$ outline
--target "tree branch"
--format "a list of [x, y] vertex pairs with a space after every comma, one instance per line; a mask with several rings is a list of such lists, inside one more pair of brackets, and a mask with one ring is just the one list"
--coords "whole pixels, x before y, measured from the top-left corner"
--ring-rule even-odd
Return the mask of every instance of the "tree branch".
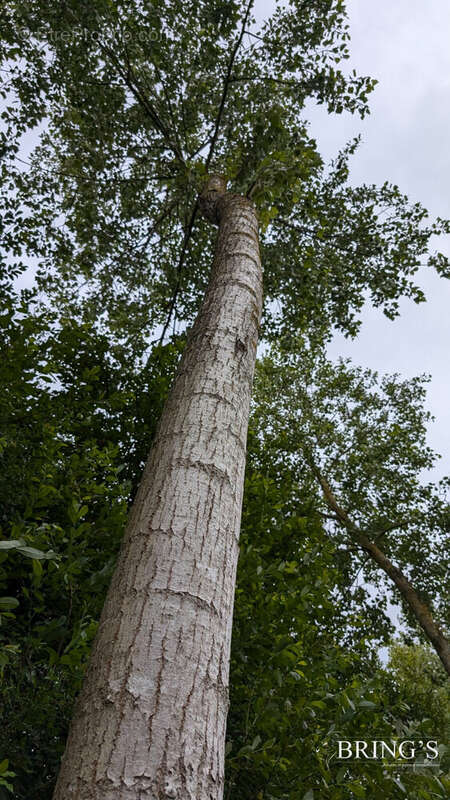
[[[224, 82], [221, 100], [217, 117], [214, 131], [205, 165], [208, 172], [213, 155], [219, 132], [224, 108], [229, 86], [231, 73], [237, 53], [242, 42], [251, 8], [253, 4], [254, 0], [249, 0], [240, 34], [231, 55]], [[190, 238], [199, 208], [199, 200], [197, 199], [195, 203], [185, 235], [179, 260], [177, 266], [177, 280], [171, 300], [167, 318], [161, 336], [158, 344], [162, 344], [171, 320], [174, 310], [181, 282], [181, 272]]]
[[100, 48], [108, 57], [115, 66], [118, 73], [139, 104], [153, 123], [156, 129], [162, 134], [167, 145], [172, 151], [179, 162], [184, 166], [185, 164], [183, 155], [176, 144], [172, 140], [169, 131], [159, 116], [154, 106], [142, 89], [134, 72], [127, 50], [126, 45], [124, 45], [124, 51], [126, 62], [126, 68], [125, 70], [112, 49], [100, 42], [99, 43]]
[[180, 255], [176, 269], [177, 273], [177, 279], [170, 303], [167, 318], [161, 335], [157, 344], [162, 344], [170, 323], [175, 307], [181, 283], [181, 273], [189, 242], [199, 208], [199, 200], [197, 199], [194, 205], [185, 234]]
[[326, 503], [337, 519], [346, 529], [358, 544], [395, 584], [402, 597], [436, 651], [446, 671], [450, 676], [450, 643], [435, 622], [427, 605], [421, 600], [416, 591], [405, 575], [390, 560], [383, 552], [352, 520], [346, 510], [340, 506], [329, 484], [309, 454], [308, 459], [312, 471], [321, 487]]
[[222, 117], [230, 83], [231, 74], [236, 56], [243, 39], [251, 8], [253, 4], [254, 0], [249, 0], [242, 26], [241, 31], [231, 55], [226, 74], [218, 113], [209, 152], [206, 161], [206, 171], [208, 171], [214, 152], [220, 128]]

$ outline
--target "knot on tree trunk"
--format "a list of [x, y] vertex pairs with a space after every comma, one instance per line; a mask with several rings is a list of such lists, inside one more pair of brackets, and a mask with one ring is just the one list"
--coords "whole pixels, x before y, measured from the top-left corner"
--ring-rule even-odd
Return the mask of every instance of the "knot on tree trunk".
[[215, 174], [208, 177], [203, 188], [199, 198], [199, 203], [200, 209], [204, 217], [211, 223], [218, 225], [220, 221], [221, 209], [222, 202], [227, 193], [227, 181], [223, 176]]
[[201, 212], [206, 219], [213, 224], [219, 225], [223, 216], [226, 207], [238, 204], [241, 208], [246, 206], [252, 208], [256, 215], [256, 210], [253, 202], [250, 198], [236, 194], [227, 191], [227, 179], [223, 176], [217, 174], [213, 174], [206, 179], [204, 186], [199, 196], [199, 207]]

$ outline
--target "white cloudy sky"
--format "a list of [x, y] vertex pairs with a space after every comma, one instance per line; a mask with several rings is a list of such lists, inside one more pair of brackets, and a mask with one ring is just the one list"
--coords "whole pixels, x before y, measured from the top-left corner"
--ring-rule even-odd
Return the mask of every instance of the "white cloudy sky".
[[[434, 216], [450, 217], [450, 46], [450, 3], [445, 0], [349, 0], [347, 4], [352, 39], [350, 48], [352, 56], [348, 63], [360, 73], [377, 78], [379, 83], [370, 98], [371, 116], [362, 121], [347, 114], [331, 118], [319, 107], [310, 107], [308, 115], [322, 154], [330, 159], [344, 143], [360, 132], [364, 140], [353, 160], [352, 181], [356, 183], [392, 181], [414, 201], [420, 200]], [[428, 407], [437, 419], [430, 427], [430, 444], [443, 456], [433, 477], [450, 473], [450, 422], [447, 411], [450, 397], [450, 382], [448, 374], [448, 344], [450, 337], [450, 282], [435, 277], [430, 270], [424, 270], [419, 279], [429, 301], [419, 306], [409, 301], [401, 303], [401, 317], [392, 323], [378, 311], [366, 307], [361, 333], [357, 340], [349, 341], [337, 335], [330, 349], [332, 356], [351, 357], [356, 363], [382, 371], [399, 372], [407, 377], [427, 371], [433, 377], [428, 393]], [[274, 7], [271, 0], [256, 0], [257, 17]], [[434, 246], [450, 254], [450, 241], [440, 238]]]

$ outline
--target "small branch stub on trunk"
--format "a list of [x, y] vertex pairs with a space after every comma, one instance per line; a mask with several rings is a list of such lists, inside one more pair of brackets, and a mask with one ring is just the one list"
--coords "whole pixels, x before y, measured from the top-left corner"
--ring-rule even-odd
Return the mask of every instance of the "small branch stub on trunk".
[[199, 198], [199, 206], [204, 217], [210, 222], [217, 225], [219, 224], [221, 211], [221, 202], [225, 196], [227, 191], [227, 181], [223, 176], [214, 174], [208, 177]]

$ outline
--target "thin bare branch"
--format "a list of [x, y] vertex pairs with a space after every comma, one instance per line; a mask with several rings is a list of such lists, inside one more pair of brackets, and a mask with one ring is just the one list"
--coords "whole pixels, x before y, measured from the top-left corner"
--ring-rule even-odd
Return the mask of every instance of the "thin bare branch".
[[176, 270], [177, 272], [177, 280], [173, 292], [169, 307], [167, 318], [161, 335], [158, 343], [160, 346], [163, 342], [171, 321], [172, 315], [175, 309], [178, 295], [181, 284], [181, 273], [195, 221], [199, 208], [198, 198], [194, 205], [185, 233], [179, 259]]
[[243, 22], [241, 31], [232, 52], [225, 77], [221, 100], [215, 126], [210, 148], [206, 161], [206, 170], [208, 171], [214, 152], [219, 132], [227, 96], [230, 83], [231, 73], [234, 65], [235, 59], [244, 36], [247, 23], [254, 0], [250, 0], [247, 7]]

